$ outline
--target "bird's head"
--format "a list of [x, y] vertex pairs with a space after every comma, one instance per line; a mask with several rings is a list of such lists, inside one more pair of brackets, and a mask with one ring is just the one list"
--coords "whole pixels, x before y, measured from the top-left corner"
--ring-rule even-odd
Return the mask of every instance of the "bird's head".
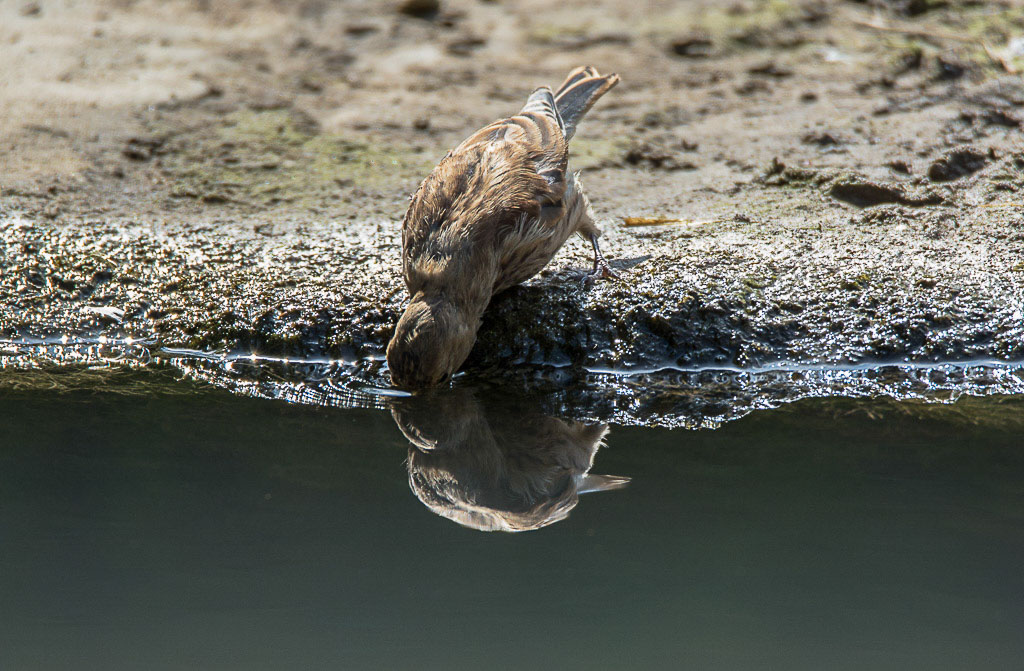
[[386, 355], [393, 383], [399, 387], [407, 389], [419, 389], [432, 386], [448, 380], [458, 369], [468, 356], [474, 344], [479, 323], [479, 316], [466, 313], [445, 297], [427, 297], [416, 295], [397, 323], [394, 334], [387, 348]]

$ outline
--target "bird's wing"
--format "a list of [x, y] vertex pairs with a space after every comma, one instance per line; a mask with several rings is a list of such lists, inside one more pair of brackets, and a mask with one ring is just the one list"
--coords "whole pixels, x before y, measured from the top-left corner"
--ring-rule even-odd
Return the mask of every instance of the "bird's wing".
[[448, 154], [424, 181], [413, 197], [403, 225], [403, 261], [408, 272], [411, 262], [421, 266], [423, 257], [443, 258], [467, 240], [500, 239], [506, 230], [524, 218], [552, 224], [561, 217], [561, 203], [566, 187], [568, 151], [561, 118], [550, 89], [544, 86], [533, 93], [521, 111], [512, 117], [497, 121], [479, 130]]

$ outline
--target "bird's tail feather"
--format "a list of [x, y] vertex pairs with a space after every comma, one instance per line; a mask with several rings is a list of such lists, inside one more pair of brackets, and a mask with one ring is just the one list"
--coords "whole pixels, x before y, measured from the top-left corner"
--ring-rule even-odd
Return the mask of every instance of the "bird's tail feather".
[[535, 90], [528, 99], [526, 104], [520, 112], [520, 115], [537, 114], [555, 119], [560, 129], [564, 132], [563, 120], [560, 116], [558, 107], [551, 91], [546, 85]]
[[618, 74], [600, 75], [595, 68], [588, 66], [574, 69], [554, 95], [556, 105], [564, 127], [564, 135], [567, 140], [572, 138], [579, 121], [599, 98], [618, 83], [619, 79]]
[[591, 474], [588, 473], [580, 482], [577, 492], [582, 494], [619, 489], [628, 485], [631, 480], [629, 477]]

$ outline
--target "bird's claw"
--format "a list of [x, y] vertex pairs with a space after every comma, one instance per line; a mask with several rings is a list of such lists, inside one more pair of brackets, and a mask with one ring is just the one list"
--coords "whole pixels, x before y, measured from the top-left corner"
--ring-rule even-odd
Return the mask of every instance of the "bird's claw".
[[588, 289], [592, 287], [598, 280], [621, 280], [621, 276], [610, 268], [608, 264], [602, 261], [592, 270], [583, 275], [582, 282], [583, 288]]

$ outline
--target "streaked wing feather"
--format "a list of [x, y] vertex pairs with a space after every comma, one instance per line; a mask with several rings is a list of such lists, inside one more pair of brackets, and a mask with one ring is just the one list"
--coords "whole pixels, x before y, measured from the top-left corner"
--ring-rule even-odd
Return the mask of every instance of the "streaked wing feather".
[[519, 113], [481, 128], [448, 154], [424, 181], [413, 197], [403, 225], [403, 259], [407, 280], [415, 274], [413, 266], [424, 267], [424, 259], [447, 257], [465, 238], [498, 240], [505, 235], [515, 235], [526, 217], [544, 226], [561, 219], [563, 196], [566, 190], [568, 150], [563, 123], [554, 96], [549, 88], [543, 87], [534, 92]]

